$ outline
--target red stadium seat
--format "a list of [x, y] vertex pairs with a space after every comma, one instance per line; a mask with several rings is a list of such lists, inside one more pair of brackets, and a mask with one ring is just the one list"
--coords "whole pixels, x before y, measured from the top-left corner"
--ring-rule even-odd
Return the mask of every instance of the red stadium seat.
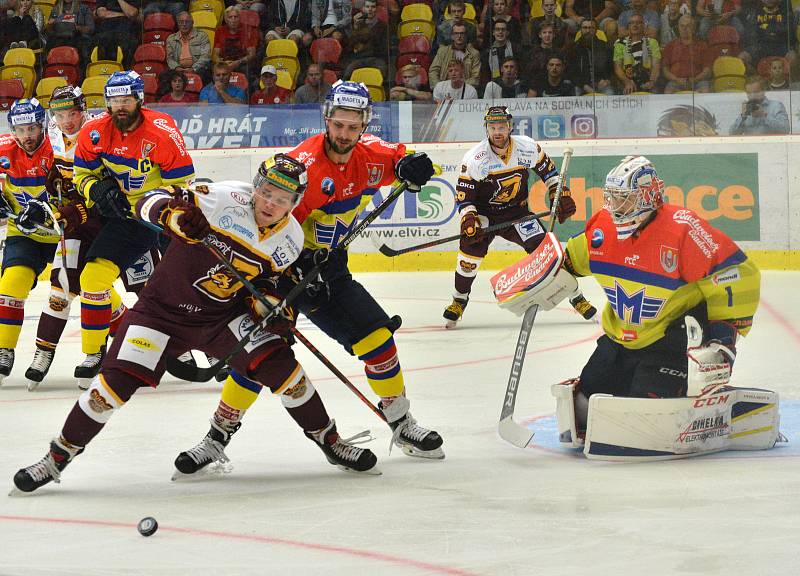
[[184, 72], [187, 82], [185, 89], [188, 92], [199, 94], [203, 87], [202, 78], [197, 74], [193, 72]]
[[333, 85], [339, 78], [339, 77], [336, 71], [329, 69], [325, 69], [323, 72], [323, 81], [328, 84]]
[[143, 44], [138, 46], [134, 54], [134, 62], [138, 63], [143, 62], [166, 63], [166, 52], [165, 47], [157, 44]]
[[313, 41], [310, 47], [310, 51], [313, 61], [320, 64], [327, 63], [338, 65], [342, 52], [342, 47], [339, 41], [333, 38], [322, 38]]
[[175, 32], [177, 29], [175, 21], [172, 15], [168, 13], [158, 12], [160, 13], [152, 13], [145, 17], [143, 25], [143, 29], [145, 32], [152, 31], [162, 31]]
[[48, 64], [44, 71], [43, 77], [62, 77], [66, 78], [68, 83], [74, 85], [78, 85], [80, 82], [80, 74], [78, 68], [75, 66], [63, 64]]
[[713, 62], [718, 56], [732, 56], [736, 57], [740, 52], [740, 38], [736, 29], [732, 26], [718, 25], [709, 29], [706, 40], [709, 47], [709, 62]]
[[244, 26], [248, 26], [252, 28], [258, 29], [260, 25], [260, 18], [257, 12], [250, 10], [239, 10], [240, 18], [240, 24]]
[[136, 62], [133, 67], [134, 71], [135, 71], [141, 75], [152, 75], [157, 76], [167, 69], [166, 64], [157, 62]]
[[80, 61], [80, 56], [78, 51], [76, 48], [69, 46], [60, 46], [52, 49], [47, 53], [46, 64], [63, 64], [73, 66], [78, 66]]
[[430, 55], [431, 49], [431, 44], [427, 37], [423, 35], [414, 34], [416, 35], [405, 36], [399, 40], [398, 49], [399, 54], [414, 53]]
[[15, 79], [9, 80], [0, 80], [0, 110], [5, 111], [9, 110], [14, 101], [23, 97], [25, 90], [22, 81]]
[[239, 72], [232, 72], [229, 83], [241, 89], [246, 93], [248, 89], [248, 82], [247, 78], [243, 73]]
[[408, 64], [415, 64], [419, 65], [427, 71], [430, 68], [431, 62], [430, 54], [408, 53], [406, 54], [402, 54], [396, 58], [396, 68], [399, 69]]
[[151, 75], [143, 75], [142, 78], [144, 82], [145, 90], [145, 103], [151, 103], [156, 101], [156, 97], [158, 92], [158, 80], [157, 76]]
[[152, 31], [148, 32], [144, 32], [142, 36], [142, 44], [155, 44], [165, 46], [167, 38], [171, 35], [171, 32], [165, 31]]

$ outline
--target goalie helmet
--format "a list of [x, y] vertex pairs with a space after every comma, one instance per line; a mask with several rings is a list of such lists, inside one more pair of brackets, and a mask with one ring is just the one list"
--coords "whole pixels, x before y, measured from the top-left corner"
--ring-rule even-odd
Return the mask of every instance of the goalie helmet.
[[58, 87], [53, 90], [49, 104], [49, 108], [51, 112], [61, 110], [66, 110], [74, 108], [78, 108], [82, 111], [86, 111], [86, 100], [81, 88], [68, 85]]
[[658, 176], [653, 164], [644, 156], [627, 156], [613, 169], [607, 175], [604, 188], [604, 207], [610, 214], [618, 229], [627, 231], [631, 234], [657, 210], [663, 205], [664, 182]]
[[307, 184], [307, 175], [305, 165], [297, 160], [283, 153], [279, 153], [261, 163], [253, 182], [254, 191], [258, 190], [263, 184], [270, 184], [293, 194], [293, 207], [297, 206], [302, 200]]
[[104, 92], [107, 107], [110, 107], [109, 103], [109, 99], [116, 96], [133, 96], [140, 102], [144, 102], [144, 89], [145, 91], [144, 81], [137, 72], [130, 70], [128, 71], [117, 71], [112, 74], [105, 85]]
[[333, 84], [333, 85], [326, 98], [323, 108], [323, 115], [326, 119], [332, 117], [335, 110], [339, 108], [356, 111], [360, 113], [365, 126], [369, 124], [372, 118], [372, 102], [368, 88], [362, 83], [340, 80]]

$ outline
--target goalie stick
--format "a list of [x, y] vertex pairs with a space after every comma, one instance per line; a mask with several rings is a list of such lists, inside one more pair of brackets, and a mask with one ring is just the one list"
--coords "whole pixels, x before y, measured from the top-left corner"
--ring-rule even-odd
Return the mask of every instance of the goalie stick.
[[[392, 257], [407, 253], [414, 252], [461, 239], [461, 233], [455, 235], [423, 243], [418, 245], [396, 250], [395, 250], [384, 244], [379, 247], [379, 251], [386, 256]], [[506, 229], [516, 225], [547, 216], [552, 212], [548, 210], [542, 212], [531, 214], [510, 222], [506, 222], [493, 225], [481, 230], [480, 236]]]
[[[226, 364], [248, 344], [253, 334], [259, 330], [265, 328], [270, 320], [278, 314], [282, 308], [294, 301], [302, 292], [312, 279], [316, 278], [322, 269], [318, 263], [291, 289], [284, 299], [253, 327], [249, 333], [243, 337], [226, 356], [207, 368], [200, 368], [182, 362], [176, 358], [170, 357], [166, 358], [166, 368], [170, 374], [181, 379], [193, 382], [206, 382], [216, 375]], [[354, 228], [337, 244], [336, 248], [346, 248], [373, 221], [407, 189], [408, 183], [404, 181], [399, 184], [384, 201], [380, 204]], [[203, 243], [251, 292], [260, 296], [260, 292], [236, 270], [232, 263], [212, 245], [204, 239]], [[145, 225], [163, 232], [161, 227], [141, 220]], [[327, 366], [320, 356], [316, 356]]]
[[[526, 427], [517, 423], [513, 418], [516, 399], [526, 351], [539, 305], [534, 305], [526, 310], [521, 325], [506, 391], [498, 425], [498, 432], [502, 439], [520, 448], [526, 448], [533, 436], [533, 432]], [[569, 165], [573, 152], [572, 148], [565, 148], [563, 155], [562, 166], [556, 192], [551, 205], [549, 228], [548, 232], [552, 232], [555, 226], [557, 209], [562, 193]]]

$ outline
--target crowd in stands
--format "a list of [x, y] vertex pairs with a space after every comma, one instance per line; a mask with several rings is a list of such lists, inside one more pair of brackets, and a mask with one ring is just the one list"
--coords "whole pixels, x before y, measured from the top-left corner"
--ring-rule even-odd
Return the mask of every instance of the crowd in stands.
[[[475, 0], [474, 4], [457, 0], [113, 0], [0, 0], [0, 55], [5, 65], [0, 72], [0, 102], [12, 79], [20, 79], [26, 96], [39, 93], [38, 84], [43, 77], [63, 77], [74, 84], [124, 68], [134, 68], [147, 79], [148, 101], [177, 104], [199, 102], [262, 105], [320, 102], [331, 84], [338, 78], [364, 80], [376, 100], [429, 100], [730, 91], [740, 91], [759, 74], [766, 90], [792, 88], [800, 65], [797, 56], [798, 19], [790, 0]], [[32, 67], [33, 79], [16, 68]], [[21, 53], [32, 51], [34, 63]]]

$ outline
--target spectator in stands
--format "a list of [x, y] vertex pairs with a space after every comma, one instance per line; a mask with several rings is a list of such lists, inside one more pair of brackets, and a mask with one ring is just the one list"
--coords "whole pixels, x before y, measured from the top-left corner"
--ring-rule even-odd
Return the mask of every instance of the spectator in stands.
[[421, 67], [417, 64], [407, 64], [401, 68], [400, 72], [402, 84], [392, 87], [389, 94], [389, 99], [395, 101], [410, 101], [417, 100], [428, 101], [432, 99], [432, 93], [426, 90], [420, 73]]
[[492, 40], [492, 23], [500, 19], [506, 21], [508, 30], [508, 36], [511, 42], [515, 44], [520, 44], [522, 40], [521, 23], [518, 17], [515, 17], [510, 13], [509, 0], [486, 0], [489, 7], [485, 12], [485, 14], [479, 26], [478, 32], [479, 36], [482, 40], [482, 46], [488, 46]]
[[644, 35], [644, 19], [641, 14], [636, 13], [631, 16], [628, 23], [629, 27], [629, 35], [615, 41], [613, 56], [615, 75], [620, 85], [621, 93], [628, 94], [639, 91], [654, 92], [660, 76], [661, 58], [660, 46], [656, 40]]
[[559, 97], [576, 96], [578, 93], [574, 84], [564, 76], [565, 66], [564, 57], [555, 53], [549, 58], [546, 66], [547, 72], [545, 78], [537, 77], [528, 92], [528, 97]]
[[40, 49], [43, 44], [40, 32], [44, 27], [43, 16], [39, 8], [34, 6], [32, 0], [18, 0], [17, 4], [5, 23], [6, 30], [3, 38], [7, 43], [2, 51], [3, 55], [7, 49], [20, 48]]
[[209, 38], [205, 31], [193, 28], [193, 20], [189, 12], [183, 11], [178, 14], [176, 19], [178, 31], [170, 35], [166, 41], [167, 63], [168, 67], [183, 72], [194, 72], [201, 76], [204, 82], [210, 77], [211, 55], [211, 47]]
[[299, 104], [323, 103], [327, 94], [331, 90], [331, 85], [323, 81], [322, 67], [319, 64], [313, 63], [308, 66], [306, 73], [305, 83], [296, 90], [294, 96], [294, 103]]
[[782, 59], [775, 59], [770, 62], [769, 69], [769, 79], [767, 85], [767, 90], [771, 91], [786, 90], [790, 90], [790, 83], [787, 76], [788, 68], [786, 60]]
[[263, 88], [252, 93], [250, 100], [250, 105], [262, 105], [287, 104], [292, 101], [292, 91], [277, 85], [277, 69], [272, 65], [264, 65], [261, 70], [260, 82], [263, 86]]
[[464, 20], [465, 10], [465, 4], [464, 0], [451, 0], [448, 7], [450, 18], [444, 19], [438, 24], [437, 29], [436, 40], [439, 46], [449, 45], [451, 42], [451, 32], [453, 24], [462, 24], [466, 26], [467, 32], [467, 41], [469, 44], [476, 45], [477, 39], [477, 27], [471, 22]]
[[353, 71], [358, 68], [369, 67], [376, 68], [380, 70], [385, 79], [388, 73], [388, 62], [389, 48], [386, 24], [377, 18], [377, 0], [364, 0], [363, 7], [353, 15], [353, 28], [349, 40], [349, 50], [351, 58], [350, 62], [345, 70], [343, 78], [350, 78]]
[[159, 103], [174, 104], [180, 103], [185, 104], [194, 103], [198, 102], [198, 96], [197, 94], [186, 91], [187, 81], [186, 77], [182, 71], [178, 69], [173, 69], [165, 72], [162, 76], [162, 82], [165, 83], [163, 96], [159, 99]]
[[199, 95], [199, 101], [211, 104], [244, 104], [248, 101], [245, 92], [236, 86], [230, 84], [231, 72], [229, 65], [221, 61], [216, 63], [213, 68], [213, 82], [205, 86], [201, 91]]
[[463, 62], [455, 59], [448, 61], [447, 70], [448, 80], [443, 80], [436, 83], [433, 89], [433, 98], [437, 103], [447, 100], [470, 99], [477, 99], [478, 95], [475, 87], [465, 81], [464, 66]]
[[758, 76], [747, 79], [746, 86], [747, 99], [742, 105], [741, 114], [734, 122], [730, 130], [730, 135], [788, 134], [790, 130], [790, 124], [787, 112], [782, 102], [767, 99], [764, 93], [764, 81]]
[[95, 43], [98, 47], [105, 46], [120, 46], [123, 51], [123, 67], [127, 69], [131, 67], [134, 52], [139, 43], [139, 38], [141, 30], [140, 15], [141, 0], [97, 0], [95, 14], [96, 26]]
[[302, 0], [268, 0], [266, 43], [278, 39], [292, 39], [300, 46], [309, 46], [315, 37], [311, 32], [311, 15], [310, 2]]
[[698, 34], [701, 38], [706, 38], [709, 29], [717, 25], [726, 25], [734, 27], [742, 38], [744, 34], [745, 30], [739, 15], [741, 11], [741, 0], [697, 0], [696, 8], [696, 12], [700, 19]]
[[694, 19], [689, 15], [685, 15], [680, 18], [679, 25], [679, 31], [680, 37], [664, 47], [662, 62], [663, 75], [667, 81], [664, 92], [668, 94], [680, 91], [691, 90], [698, 92], [710, 92], [712, 75], [708, 53], [708, 48], [705, 42], [694, 38]]
[[778, 0], [762, 0], [749, 16], [745, 24], [745, 38], [744, 51], [739, 55], [746, 63], [755, 67], [760, 59], [770, 56], [777, 56], [786, 57], [791, 63], [795, 58], [794, 50], [797, 44], [795, 19], [790, 2]]
[[657, 12], [646, 7], [646, 0], [630, 0], [630, 8], [621, 13], [618, 20], [618, 31], [619, 37], [623, 38], [629, 35], [629, 21], [634, 14], [640, 15], [643, 19], [645, 27], [643, 33], [644, 35], [657, 40], [659, 36], [659, 31], [661, 24], [661, 18]]
[[[246, 10], [254, 12], [259, 15], [260, 22], [266, 25], [267, 6], [262, 0], [235, 0], [235, 5], [240, 8], [240, 12]], [[259, 27], [261, 27], [261, 23]]]
[[528, 94], [528, 88], [526, 84], [519, 80], [519, 66], [517, 60], [511, 56], [503, 60], [501, 67], [501, 76], [487, 83], [484, 93], [483, 99], [514, 98], [525, 98]]
[[175, 0], [146, 0], [142, 10], [142, 14], [143, 18], [150, 14], [157, 13], [170, 13], [177, 21], [178, 14], [186, 9], [186, 2], [183, 2]]
[[447, 74], [449, 63], [454, 60], [462, 62], [466, 81], [474, 88], [480, 83], [481, 61], [480, 53], [466, 41], [466, 26], [462, 24], [453, 24], [451, 31], [451, 44], [439, 48], [428, 70], [429, 82], [434, 88], [441, 78], [442, 71]]
[[580, 26], [580, 36], [577, 42], [573, 45], [568, 53], [568, 57], [570, 76], [573, 83], [582, 94], [599, 92], [608, 95], [613, 95], [614, 91], [611, 80], [613, 76], [613, 65], [611, 49], [606, 42], [597, 37], [597, 22], [592, 19], [582, 19]]
[[554, 38], [554, 29], [552, 25], [548, 24], [544, 24], [540, 27], [538, 42], [533, 45], [531, 54], [527, 66], [523, 65], [523, 70], [526, 70], [522, 77], [531, 78], [538, 78], [543, 77], [546, 73], [547, 62], [552, 55], [557, 53], [553, 44]]
[[661, 16], [661, 21], [659, 41], [661, 46], [665, 46], [672, 41], [679, 37], [678, 24], [679, 19], [685, 14], [689, 14], [691, 10], [686, 4], [682, 4], [680, 0], [667, 0], [667, 4]]
[[544, 24], [552, 25], [554, 34], [553, 43], [554, 48], [558, 51], [563, 50], [568, 43], [570, 35], [574, 36], [575, 30], [570, 28], [562, 18], [556, 15], [556, 0], [542, 0], [542, 5], [543, 16], [532, 19], [529, 24], [531, 38], [539, 38], [539, 32]]
[[613, 0], [566, 0], [564, 7], [564, 17], [565, 21], [570, 28], [574, 30], [580, 29], [580, 24], [587, 19], [593, 19], [598, 24], [599, 28], [605, 30], [608, 22], [613, 21], [619, 12], [618, 4]]
[[342, 42], [348, 37], [351, 31], [352, 23], [352, 5], [351, 0], [311, 0], [311, 24], [313, 33], [315, 38], [332, 37]]
[[490, 81], [500, 77], [502, 72], [501, 65], [507, 58], [520, 57], [523, 53], [518, 44], [514, 46], [508, 38], [507, 22], [501, 19], [494, 22], [493, 37], [493, 41], [487, 48], [482, 51], [483, 60], [482, 65], [483, 72], [488, 74]]
[[89, 55], [89, 48], [92, 42], [92, 36], [95, 30], [95, 23], [89, 8], [79, 0], [58, 0], [52, 10], [45, 28], [45, 39], [48, 50], [58, 46], [74, 46], [80, 54], [82, 61], [87, 62]]
[[225, 24], [217, 28], [215, 35], [213, 51], [213, 60], [226, 62], [231, 72], [236, 71], [244, 73], [249, 79], [256, 69], [257, 49], [260, 40], [258, 31], [246, 26], [240, 26], [240, 14], [241, 10], [237, 5], [226, 7], [224, 14]]

